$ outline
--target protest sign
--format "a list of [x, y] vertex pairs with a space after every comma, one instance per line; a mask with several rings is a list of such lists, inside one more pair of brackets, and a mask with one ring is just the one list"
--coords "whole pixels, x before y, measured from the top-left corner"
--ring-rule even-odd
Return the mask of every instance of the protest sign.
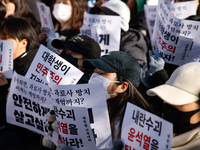
[[[193, 39], [194, 43], [193, 44], [192, 50], [194, 50], [199, 51], [200, 43], [199, 38], [200, 32], [199, 25], [200, 27], [200, 22], [196, 21], [192, 21], [188, 20], [179, 19], [173, 15], [171, 13], [168, 9], [166, 5], [163, 1], [159, 1], [157, 8], [157, 13], [156, 17], [158, 16], [161, 20], [162, 24], [164, 25], [163, 28], [164, 32], [167, 28], [171, 34], [174, 34], [178, 36], [182, 36]], [[157, 32], [155, 31], [153, 34], [154, 39], [156, 39], [156, 36]], [[157, 30], [155, 26], [154, 29], [154, 30]]]
[[176, 17], [180, 19], [184, 19], [188, 17], [188, 16], [195, 15], [196, 15], [196, 9], [197, 5], [196, 5], [195, 1], [184, 1], [186, 2], [181, 2], [175, 3], [170, 5], [169, 8], [170, 12]]
[[193, 39], [187, 38], [182, 36], [178, 36], [175, 34], [171, 34], [168, 29], [164, 30], [164, 25], [158, 15], [156, 22], [156, 27], [157, 31], [155, 43], [156, 49], [159, 50], [160, 53], [165, 62], [169, 63], [170, 64], [178, 65], [179, 66], [185, 64], [190, 50], [191, 50], [193, 42]]
[[50, 37], [56, 37], [55, 34], [55, 32], [51, 16], [50, 9], [50, 8], [43, 3], [41, 2], [36, 2], [37, 4], [37, 6], [40, 18], [41, 26], [43, 30], [44, 34], [45, 32], [47, 36]]
[[[169, 11], [166, 5], [161, 1], [160, 0], [157, 8], [156, 23], [154, 27], [154, 30], [152, 38], [152, 45], [156, 43], [157, 37], [158, 37], [157, 34], [159, 31], [159, 35], [163, 35], [167, 37], [177, 37], [172, 39], [175, 42], [177, 38], [178, 37], [182, 36], [193, 40], [193, 44], [191, 49], [188, 53], [188, 49], [187, 45], [186, 45], [180, 49], [183, 53], [181, 54], [183, 55], [187, 54], [186, 57], [183, 57], [185, 59], [185, 63], [187, 63], [187, 57], [189, 57], [190, 57], [190, 61], [193, 59], [193, 61], [198, 60], [194, 58], [200, 56], [196, 55], [192, 55], [195, 57], [193, 58], [192, 59], [190, 55], [192, 53], [198, 53], [200, 52], [199, 48], [200, 46], [200, 42], [198, 39], [200, 31], [199, 29], [200, 23], [197, 21], [192, 21], [179, 19], [172, 15]], [[179, 39], [180, 45], [182, 42], [183, 46], [185, 44], [183, 40], [181, 43], [180, 38]], [[187, 48], [187, 52], [185, 54], [185, 48]], [[182, 59], [182, 56], [180, 56], [181, 57]]]
[[173, 135], [173, 124], [159, 117], [144, 110], [137, 106], [130, 103], [128, 103], [126, 109], [124, 118], [122, 126], [122, 134], [121, 138], [124, 144], [125, 150], [138, 150], [142, 149], [149, 150], [158, 150], [156, 149], [165, 150], [170, 150], [171, 148], [172, 139]]
[[6, 113], [7, 117], [7, 122], [16, 125], [33, 131], [43, 135], [47, 137], [54, 142], [55, 145], [57, 145], [58, 135], [59, 134], [55, 132], [54, 131], [52, 137], [47, 134], [48, 130], [45, 126], [46, 119], [46, 115], [52, 108], [53, 110], [53, 104], [48, 86], [38, 83], [23, 76], [19, 75], [15, 72], [12, 79], [9, 95], [7, 101]]
[[0, 40], [0, 69], [3, 73], [7, 79], [11, 79], [13, 75], [13, 53], [14, 43], [13, 41], [5, 40]]
[[107, 139], [111, 139], [111, 134], [110, 125], [107, 107], [106, 99], [105, 94], [102, 83], [87, 84], [67, 85], [60, 85], [50, 84], [49, 82], [49, 85], [52, 97], [54, 102], [61, 105], [66, 106], [86, 107], [88, 110], [91, 128], [92, 128], [97, 148], [100, 149], [111, 148], [112, 144], [113, 143]]
[[[80, 29], [80, 34], [89, 36], [95, 40], [99, 40], [96, 42], [99, 43], [99, 44], [101, 48], [101, 55], [103, 55], [111, 51], [119, 51], [120, 42], [121, 32], [121, 18], [120, 16], [96, 15], [92, 14], [84, 13], [84, 18], [83, 25]], [[95, 29], [96, 31], [93, 30]], [[96, 38], [97, 37], [99, 38]]]
[[[187, 18], [188, 16], [195, 15], [196, 13], [196, 6], [195, 1], [189, 1], [187, 2], [171, 3], [167, 2], [166, 4], [168, 4], [168, 8], [173, 15], [178, 18], [181, 19]], [[148, 31], [150, 35], [151, 38], [152, 36], [154, 27], [156, 16], [157, 5], [144, 5], [144, 9], [146, 20], [147, 25], [148, 27]]]
[[41, 45], [29, 68], [29, 69], [26, 74], [26, 77], [36, 81], [37, 82], [48, 85], [46, 79], [48, 73], [51, 77], [49, 81], [57, 85], [62, 84], [76, 84], [82, 76], [83, 74], [83, 72], [58, 55], [47, 48], [45, 46]]
[[146, 21], [148, 29], [148, 31], [150, 38], [151, 38], [153, 34], [155, 21], [156, 17], [157, 6], [151, 5], [144, 5], [144, 9]]
[[74, 150], [97, 150], [95, 143], [93, 134], [91, 129], [87, 111], [88, 110], [84, 107], [78, 107], [68, 106], [56, 105], [55, 103], [54, 108], [54, 110], [56, 114], [56, 117], [58, 125], [59, 133], [61, 136], [61, 140], [69, 146]]

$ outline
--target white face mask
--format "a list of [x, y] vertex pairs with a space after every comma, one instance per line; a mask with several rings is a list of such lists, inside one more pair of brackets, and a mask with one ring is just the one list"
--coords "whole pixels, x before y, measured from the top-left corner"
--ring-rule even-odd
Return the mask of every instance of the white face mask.
[[61, 23], [67, 22], [70, 18], [71, 16], [72, 7], [68, 5], [60, 3], [59, 4], [55, 4], [53, 9], [52, 13], [57, 20]]
[[108, 94], [107, 89], [108, 85], [109, 87], [110, 82], [121, 83], [118, 81], [112, 81], [101, 75], [95, 72], [91, 75], [91, 76], [89, 80], [89, 83], [103, 83], [104, 90], [106, 95], [106, 99], [110, 98], [111, 95], [115, 95], [117, 93], [113, 94]]

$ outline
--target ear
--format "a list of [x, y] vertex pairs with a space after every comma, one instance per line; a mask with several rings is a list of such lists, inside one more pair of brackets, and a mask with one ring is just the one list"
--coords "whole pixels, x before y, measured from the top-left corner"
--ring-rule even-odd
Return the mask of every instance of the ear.
[[25, 51], [28, 43], [27, 39], [22, 39], [24, 40], [20, 41], [20, 47], [21, 49], [25, 49]]
[[126, 91], [128, 87], [128, 83], [127, 82], [123, 82], [122, 84], [118, 86], [117, 93], [122, 93]]

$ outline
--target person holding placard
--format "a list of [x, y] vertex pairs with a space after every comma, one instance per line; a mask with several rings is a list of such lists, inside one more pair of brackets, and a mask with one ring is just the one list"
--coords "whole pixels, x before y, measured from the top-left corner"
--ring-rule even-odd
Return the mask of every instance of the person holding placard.
[[[121, 129], [124, 115], [127, 103], [129, 102], [138, 106], [150, 112], [153, 112], [151, 105], [144, 99], [137, 89], [141, 82], [140, 79], [140, 66], [134, 57], [129, 54], [125, 52], [117, 51], [113, 51], [102, 56], [98, 59], [87, 59], [83, 61], [83, 67], [87, 70], [94, 72], [89, 80], [88, 84], [97, 83], [103, 83], [104, 90], [105, 92], [108, 109], [110, 120], [112, 139], [107, 139], [107, 141], [112, 141], [114, 146], [113, 146], [112, 150], [116, 150], [120, 149], [121, 150], [123, 146], [123, 144], [120, 139], [121, 139]], [[71, 147], [65, 147], [65, 150], [71, 150]], [[58, 140], [58, 144], [62, 143]]]
[[57, 37], [47, 37], [47, 36], [43, 31], [39, 36], [39, 41], [44, 44], [48, 45], [48, 48], [53, 49], [51, 46], [51, 42], [55, 39], [61, 39], [65, 41], [80, 33], [79, 29], [82, 25], [83, 21], [83, 15], [86, 10], [86, 2], [83, 0], [53, 0], [51, 8], [52, 18]]
[[147, 62], [146, 54], [147, 52], [148, 43], [143, 34], [139, 31], [135, 29], [131, 28], [129, 28], [130, 14], [130, 10], [126, 3], [123, 2], [119, 0], [111, 0], [104, 3], [103, 6], [96, 6], [91, 9], [90, 13], [92, 14], [107, 15], [120, 16], [121, 18], [121, 32], [120, 51], [126, 52], [130, 54], [137, 60], [141, 67], [144, 65], [142, 64]]
[[[10, 17], [3, 20], [0, 25], [0, 40], [9, 40], [14, 42], [13, 55], [14, 67], [13, 67], [16, 72], [21, 75], [25, 75], [39, 47], [39, 42], [37, 38], [37, 35], [35, 31], [29, 22], [23, 19]], [[6, 106], [8, 90], [11, 81], [6, 79], [6, 78], [1, 71], [0, 74], [1, 75], [0, 82], [0, 119], [1, 117], [0, 126], [0, 141], [1, 149], [7, 148], [11, 146], [19, 149], [27, 148], [34, 142], [40, 142], [40, 135], [29, 130], [16, 126], [6, 123]]]
[[121, 139], [121, 128], [124, 114], [127, 102], [134, 104], [150, 112], [153, 112], [151, 105], [144, 99], [137, 89], [141, 83], [140, 78], [140, 66], [134, 57], [129, 54], [125, 52], [118, 51], [114, 51], [102, 56], [98, 59], [87, 59], [83, 61], [83, 67], [88, 70], [95, 70], [90, 79], [88, 83], [97, 83], [102, 82], [103, 84], [106, 96], [109, 114], [111, 127], [112, 138], [113, 142], [117, 139]]
[[52, 46], [58, 49], [62, 49], [63, 50], [60, 56], [72, 64], [79, 69], [84, 72], [84, 74], [77, 84], [88, 83], [88, 81], [92, 73], [93, 72], [85, 70], [82, 66], [82, 62], [86, 59], [97, 59], [99, 58], [101, 53], [101, 49], [98, 43], [93, 39], [85, 35], [77, 35], [67, 41], [58, 40], [56, 39], [51, 42]]
[[163, 110], [163, 118], [172, 123], [173, 123], [173, 128], [174, 136], [172, 140], [172, 145], [171, 150], [199, 150], [200, 146], [200, 102], [199, 98], [200, 88], [199, 84], [200, 80], [199, 76], [200, 70], [200, 62], [191, 62], [183, 65], [177, 68], [172, 74], [169, 79], [166, 83], [156, 87], [148, 90], [147, 93], [150, 96], [157, 96], [161, 98], [164, 102], [165, 106]]

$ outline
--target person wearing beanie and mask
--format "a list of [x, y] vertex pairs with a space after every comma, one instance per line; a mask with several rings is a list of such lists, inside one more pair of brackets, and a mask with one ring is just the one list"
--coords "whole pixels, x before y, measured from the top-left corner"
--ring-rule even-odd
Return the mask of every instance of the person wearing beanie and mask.
[[96, 6], [91, 9], [90, 13], [93, 14], [100, 14], [109, 15], [120, 16], [121, 18], [121, 32], [120, 51], [126, 52], [130, 54], [137, 60], [141, 67], [143, 66], [143, 63], [147, 63], [146, 52], [147, 54], [148, 42], [145, 38], [143, 34], [139, 31], [135, 29], [131, 28], [129, 28], [130, 14], [130, 10], [126, 3], [123, 2], [119, 0], [109, 0], [102, 5], [104, 6]]
[[40, 43], [44, 44], [45, 45], [51, 50], [57, 53], [58, 53], [56, 49], [55, 49], [51, 46], [51, 42], [55, 39], [67, 40], [79, 34], [80, 32], [79, 28], [82, 26], [83, 21], [83, 17], [84, 13], [86, 10], [86, 4], [85, 0], [53, 0], [52, 5], [50, 10], [52, 14], [52, 21], [53, 19], [54, 28], [56, 32], [56, 38], [54, 37], [47, 37], [46, 33], [42, 32], [39, 36], [38, 35]]
[[172, 140], [172, 145], [171, 150], [200, 150], [200, 83], [200, 62], [191, 62], [183, 65], [177, 68], [172, 74], [166, 83], [164, 84], [148, 90], [147, 93], [150, 96], [158, 96], [164, 101], [165, 105], [163, 111], [163, 118], [174, 124], [173, 127], [174, 136]]
[[72, 64], [79, 69], [84, 72], [84, 74], [77, 84], [86, 83], [88, 83], [88, 81], [90, 77], [93, 72], [86, 70], [82, 67], [82, 63], [84, 60], [85, 59], [97, 59], [99, 58], [101, 53], [101, 49], [98, 43], [93, 39], [85, 35], [77, 35], [67, 41], [64, 41], [56, 39], [51, 42], [52, 46], [58, 49], [62, 49], [63, 50], [60, 56]]

